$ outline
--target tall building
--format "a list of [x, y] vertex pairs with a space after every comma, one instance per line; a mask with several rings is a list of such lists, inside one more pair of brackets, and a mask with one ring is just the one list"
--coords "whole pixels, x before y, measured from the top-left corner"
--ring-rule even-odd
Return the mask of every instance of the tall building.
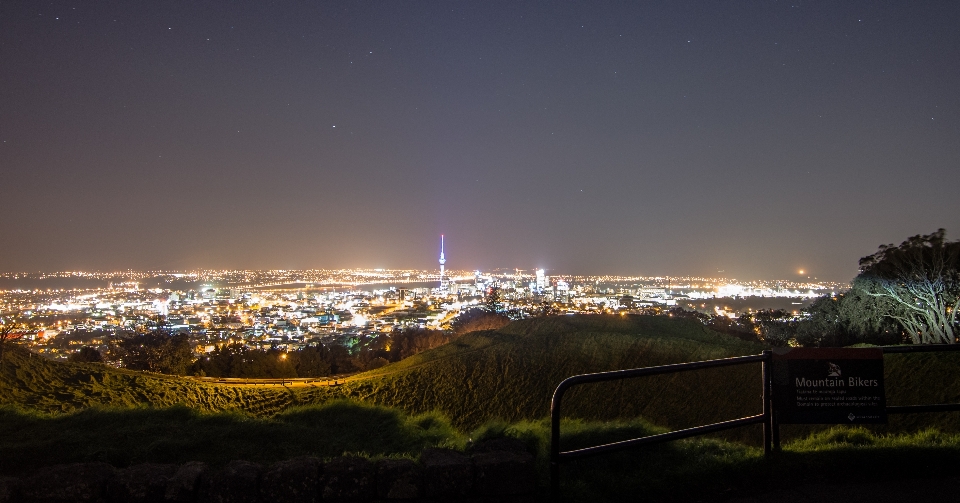
[[445, 261], [444, 248], [444, 236], [445, 235], [441, 234], [441, 246], [439, 262], [440, 266], [440, 290], [446, 290], [447, 286], [447, 281], [444, 276]]

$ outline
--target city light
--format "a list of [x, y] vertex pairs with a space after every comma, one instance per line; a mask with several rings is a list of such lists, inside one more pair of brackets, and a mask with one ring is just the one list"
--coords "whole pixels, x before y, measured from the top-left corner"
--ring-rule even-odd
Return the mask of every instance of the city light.
[[[332, 343], [351, 347], [358, 340], [373, 340], [410, 327], [446, 329], [461, 311], [487, 306], [487, 296], [496, 289], [499, 296], [498, 306], [515, 318], [539, 315], [548, 304], [553, 314], [640, 313], [664, 313], [676, 307], [729, 316], [776, 307], [796, 312], [796, 305], [849, 288], [844, 284], [783, 281], [742, 281], [726, 278], [642, 276], [588, 276], [553, 274], [541, 268], [525, 275], [517, 268], [490, 271], [445, 269], [442, 277], [437, 270], [392, 270], [379, 268], [330, 270], [230, 270], [81, 272], [0, 274], [0, 279], [14, 287], [0, 291], [1, 313], [19, 313], [26, 322], [24, 341], [40, 354], [63, 359], [83, 345], [93, 345], [104, 351], [110, 337], [136, 334], [158, 328], [188, 335], [198, 357], [219, 347], [239, 342], [252, 349], [276, 349], [285, 352]], [[94, 280], [106, 285], [83, 289], [70, 284], [77, 279]], [[44, 288], [17, 289], [16, 282], [44, 283]], [[59, 335], [68, 336], [71, 344], [58, 344]]]

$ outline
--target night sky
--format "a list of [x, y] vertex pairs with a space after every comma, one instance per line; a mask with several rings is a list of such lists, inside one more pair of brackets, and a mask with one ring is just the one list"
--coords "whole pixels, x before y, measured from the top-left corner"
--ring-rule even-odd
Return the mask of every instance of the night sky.
[[554, 273], [723, 276], [741, 279], [798, 279], [800, 268], [821, 279], [847, 281], [856, 274], [857, 260], [882, 245], [945, 227], [949, 238], [960, 238], [960, 2], [719, 2], [484, 2], [335, 2], [5, 1], [0, 4], [0, 271], [232, 268], [436, 268], [440, 233], [445, 234], [448, 269], [545, 268]]

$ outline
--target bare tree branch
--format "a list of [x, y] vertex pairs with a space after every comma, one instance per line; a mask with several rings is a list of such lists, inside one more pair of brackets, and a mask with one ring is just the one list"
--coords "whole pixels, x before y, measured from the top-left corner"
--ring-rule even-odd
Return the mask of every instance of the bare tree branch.
[[860, 260], [861, 272], [854, 282], [854, 288], [858, 288], [870, 297], [890, 301], [884, 304], [883, 315], [898, 322], [908, 333], [914, 343], [957, 343], [957, 310], [960, 305], [960, 241], [949, 242], [944, 239], [945, 230], [940, 229], [935, 233], [910, 237], [899, 246], [884, 245], [874, 254]]

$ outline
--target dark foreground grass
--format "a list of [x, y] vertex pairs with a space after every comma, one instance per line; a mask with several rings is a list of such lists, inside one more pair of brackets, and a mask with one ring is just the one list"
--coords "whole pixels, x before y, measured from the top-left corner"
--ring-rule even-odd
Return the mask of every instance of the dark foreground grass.
[[[43, 466], [72, 462], [104, 461], [120, 467], [143, 462], [176, 463], [197, 460], [219, 465], [238, 458], [267, 464], [305, 454], [327, 458], [347, 453], [375, 457], [416, 457], [424, 447], [438, 446], [462, 449], [478, 441], [506, 436], [521, 439], [536, 456], [541, 496], [546, 497], [548, 485], [549, 421], [491, 421], [469, 433], [460, 433], [440, 414], [408, 415], [396, 409], [338, 400], [325, 405], [294, 408], [267, 419], [240, 412], [203, 413], [181, 406], [162, 409], [88, 409], [70, 414], [48, 415], [7, 407], [0, 410], [0, 475], [23, 475]], [[866, 429], [837, 427], [788, 443], [781, 452], [765, 458], [760, 448], [717, 439], [692, 439], [600, 456], [562, 465], [562, 493], [566, 501], [710, 501], [738, 495], [747, 495], [814, 482], [866, 482], [896, 479], [948, 476], [960, 460], [960, 435], [928, 430], [906, 434], [879, 434]], [[648, 435], [665, 431], [643, 420], [605, 422], [568, 420], [562, 423], [562, 447], [567, 450]]]
[[[563, 464], [561, 468], [561, 493], [563, 501], [582, 502], [607, 501], [660, 501], [667, 502], [714, 501], [737, 496], [748, 496], [813, 483], [864, 483], [908, 479], [941, 478], [953, 476], [960, 457], [960, 435], [943, 433], [931, 429], [905, 434], [879, 434], [864, 428], [836, 427], [784, 445], [783, 450], [764, 457], [762, 449], [732, 442], [702, 437], [593, 457]], [[572, 421], [563, 424], [561, 445], [567, 450], [618, 441], [664, 431], [639, 420], [627, 422], [603, 423]], [[549, 476], [548, 468], [549, 422], [545, 421], [494, 425], [484, 433], [492, 436], [505, 435], [522, 439], [537, 449], [542, 492], [547, 495]], [[483, 437], [483, 428], [473, 434]]]
[[351, 453], [373, 456], [415, 456], [425, 447], [438, 446], [461, 447], [465, 439], [443, 417], [436, 414], [406, 415], [394, 409], [345, 401], [335, 401], [324, 405], [292, 408], [268, 419], [239, 412], [202, 413], [183, 406], [160, 409], [86, 409], [72, 414], [48, 415], [7, 407], [0, 410], [0, 474], [16, 474], [58, 463], [101, 461], [120, 466], [146, 462], [177, 463], [198, 460], [218, 465], [236, 459], [267, 463], [303, 455], [330, 457]]

